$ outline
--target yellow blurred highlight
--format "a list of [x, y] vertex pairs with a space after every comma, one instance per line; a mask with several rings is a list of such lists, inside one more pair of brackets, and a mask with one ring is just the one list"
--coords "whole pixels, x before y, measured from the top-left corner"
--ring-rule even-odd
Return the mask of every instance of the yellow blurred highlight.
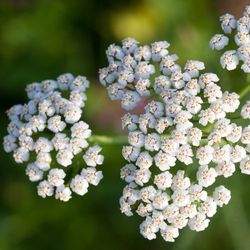
[[159, 26], [160, 21], [156, 11], [148, 6], [139, 6], [134, 6], [133, 8], [122, 10], [118, 12], [111, 14], [111, 28], [115, 37], [120, 40], [126, 37], [132, 37], [142, 42], [151, 42], [159, 31], [160, 24]]

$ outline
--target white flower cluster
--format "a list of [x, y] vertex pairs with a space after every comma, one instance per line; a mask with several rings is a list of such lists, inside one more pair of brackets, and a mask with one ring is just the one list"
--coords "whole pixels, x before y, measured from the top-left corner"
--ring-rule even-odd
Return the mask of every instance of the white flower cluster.
[[236, 20], [234, 16], [230, 14], [226, 14], [220, 17], [221, 27], [224, 33], [225, 34], [217, 34], [212, 37], [209, 43], [210, 47], [214, 50], [221, 50], [225, 48], [229, 43], [229, 36], [233, 36], [235, 46], [238, 48], [234, 50], [228, 50], [224, 52], [220, 59], [220, 62], [223, 68], [225, 68], [228, 70], [235, 70], [240, 61], [242, 61], [241, 69], [246, 73], [250, 73], [250, 33], [249, 35], [250, 27], [250, 5], [245, 8], [242, 17]]
[[[97, 185], [103, 176], [101, 171], [97, 171], [95, 167], [103, 163], [104, 157], [99, 154], [102, 148], [97, 145], [89, 147], [88, 139], [91, 135], [91, 131], [88, 124], [80, 120], [83, 108], [87, 99], [85, 92], [89, 86], [89, 82], [86, 77], [80, 76], [74, 77], [69, 73], [58, 76], [57, 81], [50, 80], [29, 84], [26, 89], [27, 95], [29, 99], [28, 103], [21, 105], [15, 105], [7, 111], [10, 122], [7, 129], [9, 134], [4, 137], [3, 147], [6, 152], [13, 152], [14, 160], [18, 163], [28, 163], [26, 169], [26, 173], [30, 181], [35, 182], [39, 182], [37, 186], [38, 195], [43, 197], [55, 195], [55, 198], [64, 201], [68, 201], [71, 197], [72, 191], [79, 195], [84, 195], [88, 190], [89, 184]], [[84, 163], [80, 161], [81, 166], [75, 166], [72, 162], [74, 158], [82, 159], [79, 154], [86, 150], [82, 157], [88, 167], [84, 169]]]
[[[112, 101], [113, 100], [121, 100], [121, 106], [126, 110], [130, 110], [136, 107], [141, 98], [144, 97], [150, 96], [150, 91], [153, 87], [157, 93], [161, 91], [161, 90], [166, 89], [170, 86], [170, 79], [164, 76], [157, 78], [156, 77], [154, 83], [150, 80], [153, 74], [155, 74], [156, 70], [154, 63], [161, 62], [160, 68], [166, 73], [173, 70], [172, 66], [177, 59], [177, 55], [169, 55], [168, 46], [169, 48], [169, 43], [165, 41], [156, 42], [148, 46], [139, 46], [139, 42], [132, 38], [127, 38], [122, 41], [122, 46], [120, 46], [113, 44], [108, 47], [106, 53], [110, 66], [100, 69], [99, 74], [100, 83], [107, 87], [108, 93]], [[176, 75], [175, 78], [181, 77], [181, 80], [186, 79], [189, 75], [184, 74], [180, 76]], [[203, 64], [195, 62], [195, 68], [203, 68]], [[187, 67], [193, 67], [192, 62], [190, 62]], [[193, 73], [197, 73], [195, 69]], [[181, 84], [179, 81], [177, 84]]]
[[[180, 65], [176, 64], [172, 57], [166, 54], [160, 59], [161, 74], [150, 81], [159, 83], [158, 79], [163, 79], [159, 85], [154, 84], [155, 94], [159, 94], [157, 100], [151, 100], [145, 107], [145, 113], [138, 115], [127, 113], [122, 118], [122, 127], [129, 129], [128, 140], [129, 145], [124, 146], [122, 152], [123, 156], [128, 163], [121, 170], [121, 178], [128, 183], [124, 189], [120, 202], [121, 212], [132, 217], [134, 208], [138, 215], [145, 219], [140, 226], [140, 231], [143, 236], [150, 240], [155, 238], [158, 231], [166, 241], [174, 241], [179, 234], [179, 230], [187, 226], [192, 230], [201, 231], [207, 228], [211, 217], [216, 213], [217, 208], [229, 203], [231, 192], [223, 186], [218, 186], [210, 193], [211, 187], [219, 176], [227, 178], [233, 175], [236, 169], [236, 164], [239, 164], [241, 172], [250, 175], [250, 126], [243, 128], [228, 117], [229, 113], [235, 113], [240, 104], [239, 97], [236, 93], [223, 92], [217, 83], [219, 79], [217, 75], [212, 73], [206, 73], [200, 74], [200, 70], [204, 69], [204, 63], [197, 61], [188, 61], [182, 71]], [[249, 119], [250, 115], [250, 105], [248, 101], [243, 107], [241, 113], [242, 117]]]

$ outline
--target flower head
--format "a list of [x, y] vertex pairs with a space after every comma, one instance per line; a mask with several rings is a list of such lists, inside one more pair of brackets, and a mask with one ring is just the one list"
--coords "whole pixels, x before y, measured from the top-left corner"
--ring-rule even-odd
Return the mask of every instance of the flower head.
[[[90, 147], [88, 140], [91, 135], [91, 131], [88, 124], [81, 120], [82, 110], [87, 99], [85, 93], [86, 89], [90, 86], [88, 80], [82, 76], [74, 77], [69, 73], [58, 76], [57, 81], [50, 80], [29, 84], [26, 88], [27, 95], [29, 99], [28, 103], [23, 105], [15, 105], [7, 111], [10, 122], [7, 129], [9, 134], [4, 137], [3, 145], [6, 152], [13, 152], [14, 160], [18, 163], [27, 163], [26, 174], [31, 182], [39, 182], [37, 186], [37, 191], [39, 196], [43, 197], [55, 195], [55, 198], [65, 202], [72, 198], [72, 191], [77, 194], [82, 195], [86, 194], [90, 184], [97, 185], [102, 178], [102, 172], [96, 170], [95, 166], [103, 164], [104, 157], [100, 154], [101, 148], [97, 145]], [[79, 170], [70, 175], [68, 169], [77, 167], [73, 161], [81, 156], [89, 168], [84, 169], [84, 163], [82, 162]], [[68, 95], [69, 99], [63, 97]]]
[[[150, 80], [152, 84], [151, 98], [146, 101], [143, 114], [125, 114], [122, 119], [122, 127], [128, 129], [128, 144], [123, 147], [122, 153], [127, 163], [121, 170], [121, 178], [127, 183], [120, 201], [121, 211], [129, 216], [133, 216], [133, 210], [144, 219], [140, 227], [141, 234], [148, 239], [155, 239], [158, 231], [166, 241], [174, 241], [179, 234], [181, 229], [187, 226], [192, 230], [201, 231], [207, 229], [210, 219], [217, 213], [217, 208], [227, 204], [231, 196], [230, 191], [223, 186], [216, 187], [217, 179], [231, 177], [236, 170], [236, 164], [240, 164], [241, 173], [249, 174], [249, 157], [250, 131], [249, 126], [245, 128], [238, 124], [231, 121], [230, 114], [236, 112], [240, 106], [239, 95], [235, 93], [224, 92], [219, 85], [219, 79], [216, 74], [200, 72], [205, 69], [204, 63], [190, 59], [182, 69], [176, 62], [178, 56], [168, 55], [167, 50], [169, 43], [154, 43], [154, 51], [154, 61], [160, 65], [161, 72], [156, 76], [152, 73]], [[234, 28], [234, 19], [227, 15], [223, 21], [223, 28], [228, 32]], [[248, 101], [242, 108], [241, 114], [244, 118], [249, 119]], [[191, 178], [186, 172], [196, 173]], [[227, 66], [235, 62], [228, 60]], [[118, 67], [125, 67], [122, 61]]]
[[250, 24], [249, 6], [246, 6], [242, 16], [237, 20], [230, 14], [226, 14], [220, 17], [221, 27], [224, 34], [217, 34], [212, 37], [209, 43], [211, 49], [216, 50], [223, 50], [229, 43], [229, 39], [232, 39], [234, 44], [234, 50], [228, 50], [224, 52], [220, 59], [221, 66], [226, 69], [230, 71], [236, 69], [239, 63], [242, 62], [241, 69], [246, 73], [250, 73]]

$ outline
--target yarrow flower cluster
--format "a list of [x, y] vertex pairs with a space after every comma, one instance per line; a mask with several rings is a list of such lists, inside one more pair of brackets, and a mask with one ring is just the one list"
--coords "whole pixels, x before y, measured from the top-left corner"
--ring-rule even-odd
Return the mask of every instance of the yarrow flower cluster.
[[[136, 107], [141, 98], [144, 97], [150, 96], [150, 92], [153, 87], [157, 93], [158, 93], [170, 86], [170, 79], [167, 77], [163, 77], [155, 78], [155, 82], [151, 83], [151, 76], [157, 71], [153, 63], [161, 61], [161, 69], [165, 71], [173, 70], [172, 66], [177, 59], [177, 55], [169, 55], [168, 49], [169, 43], [165, 41], [157, 42], [154, 43], [149, 46], [139, 46], [139, 42], [132, 38], [127, 38], [122, 41], [122, 46], [120, 46], [113, 44], [109, 46], [106, 52], [107, 58], [110, 66], [100, 69], [99, 74], [100, 83], [105, 86], [106, 86], [111, 100], [121, 100], [121, 106], [126, 110], [130, 110]], [[187, 76], [185, 74], [179, 77], [185, 80]], [[202, 69], [203, 64], [199, 64], [195, 66]], [[182, 84], [180, 81], [176, 84]], [[191, 66], [191, 62], [187, 66]], [[178, 80], [178, 75], [175, 76]]]
[[[170, 44], [166, 41], [158, 41], [148, 45], [141, 45], [134, 38], [127, 38], [122, 41], [122, 45], [111, 44], [106, 52], [109, 65], [99, 71], [99, 82], [106, 87], [111, 100], [120, 100], [122, 108], [128, 111], [136, 108], [142, 99], [144, 104], [144, 111], [139, 114], [126, 113], [122, 118], [122, 128], [128, 130], [128, 145], [123, 145], [122, 154], [127, 163], [120, 170], [121, 179], [126, 182], [120, 201], [121, 212], [128, 216], [136, 214], [143, 218], [140, 228], [140, 233], [149, 240], [155, 239], [159, 233], [165, 241], [172, 242], [179, 236], [180, 230], [186, 227], [198, 232], [206, 229], [218, 208], [228, 204], [231, 198], [231, 191], [224, 186], [216, 183], [218, 179], [232, 177], [238, 167], [242, 174], [250, 175], [250, 125], [242, 126], [242, 119], [250, 120], [250, 100], [241, 106], [239, 94], [233, 92], [223, 91], [219, 85], [219, 78], [216, 74], [204, 72], [206, 64], [197, 60], [188, 60], [183, 68], [177, 63], [178, 55], [169, 53]], [[87, 99], [85, 92], [90, 83], [84, 76], [76, 76], [68, 73], [59, 76], [56, 81], [50, 80], [30, 84], [25, 88], [29, 101], [25, 104], [15, 105], [7, 111], [10, 122], [7, 128], [8, 134], [3, 141], [4, 150], [8, 153], [13, 153], [13, 158], [17, 163], [26, 164], [26, 174], [31, 182], [38, 182], [37, 187], [38, 195], [44, 198], [50, 196], [65, 202], [72, 198], [72, 192], [82, 196], [86, 194], [90, 185], [98, 185], [103, 176], [102, 171], [97, 171], [97, 166], [103, 164], [104, 156], [100, 154], [102, 148], [98, 145], [92, 145], [91, 130], [88, 124], [80, 119]], [[229, 35], [233, 36], [236, 49], [225, 51], [220, 60], [222, 67], [233, 71], [242, 60], [241, 69], [246, 73], [250, 73], [250, 6], [246, 6], [242, 17], [237, 20], [231, 14], [225, 14], [220, 18], [223, 34], [215, 34], [209, 43], [212, 50], [223, 50], [229, 43]], [[249, 90], [249, 86], [241, 93], [241, 97]], [[239, 112], [241, 117], [234, 117]], [[108, 142], [114, 142], [108, 138]]]
[[[101, 171], [97, 171], [96, 166], [103, 163], [104, 158], [100, 153], [102, 147], [95, 145], [90, 147], [88, 140], [91, 135], [91, 130], [88, 124], [80, 120], [82, 115], [82, 110], [87, 99], [85, 92], [89, 86], [89, 82], [85, 77], [81, 76], [73, 77], [73, 75], [68, 73], [59, 76], [56, 81], [52, 80], [46, 80], [39, 83], [35, 83], [29, 84], [26, 88], [27, 95], [29, 99], [28, 103], [21, 105], [15, 105], [7, 111], [10, 122], [7, 129], [9, 134], [4, 137], [3, 147], [6, 152], [12, 152], [14, 160], [18, 163], [26, 163], [26, 174], [31, 182], [38, 182], [37, 189], [38, 195], [44, 198], [48, 196], [55, 196], [55, 198], [66, 202], [72, 197], [72, 191], [79, 195], [87, 194], [89, 185], [98, 185], [103, 176]], [[75, 157], [81, 161], [75, 165], [71, 165]], [[87, 167], [83, 168], [86, 163]]]
[[250, 5], [245, 8], [242, 17], [236, 20], [234, 16], [230, 14], [226, 14], [220, 17], [221, 27], [224, 33], [225, 34], [217, 34], [212, 37], [209, 43], [210, 47], [214, 50], [223, 50], [229, 43], [229, 38], [235, 39], [232, 41], [237, 48], [233, 50], [228, 50], [224, 52], [220, 59], [220, 62], [223, 68], [225, 68], [228, 70], [232, 70], [236, 69], [240, 61], [242, 61], [241, 69], [246, 73], [250, 73], [250, 33], [249, 35], [250, 27]]
[[[127, 113], [122, 118], [122, 127], [128, 129], [128, 145], [123, 147], [122, 154], [128, 163], [121, 169], [121, 178], [127, 182], [120, 200], [121, 211], [128, 216], [132, 216], [134, 211], [145, 219], [140, 226], [141, 235], [150, 240], [155, 238], [158, 231], [166, 241], [173, 241], [179, 236], [179, 230], [187, 226], [193, 231], [201, 231], [207, 228], [211, 217], [215, 215], [217, 208], [227, 204], [231, 197], [231, 192], [222, 185], [218, 186], [211, 192], [206, 189], [213, 185], [219, 176], [227, 178], [233, 175], [238, 163], [243, 174], [250, 174], [250, 160], [249, 153], [250, 126], [244, 128], [230, 120], [229, 115], [236, 112], [240, 105], [239, 95], [235, 93], [223, 92], [218, 84], [219, 80], [218, 75], [211, 73], [199, 73], [205, 69], [204, 62], [188, 60], [183, 71], [176, 61], [177, 56], [169, 56], [165, 46], [160, 46], [160, 44], [170, 45], [166, 42], [155, 42], [154, 45], [158, 44], [156, 52], [147, 54], [149, 58], [155, 58], [160, 67], [160, 74], [156, 76], [151, 76], [147, 88], [153, 87], [157, 100], [150, 100], [145, 107], [145, 113], [138, 115]], [[142, 51], [150, 46], [139, 46], [136, 40], [129, 38], [123, 41], [123, 47], [113, 56], [124, 55], [135, 57], [136, 51]], [[249, 101], [243, 107], [241, 112], [242, 118], [249, 119], [250, 107]], [[133, 84], [138, 81], [136, 71], [131, 71], [131, 79], [133, 78]], [[126, 61], [120, 61], [119, 69], [126, 68]], [[198, 169], [193, 168], [195, 162], [198, 162]]]

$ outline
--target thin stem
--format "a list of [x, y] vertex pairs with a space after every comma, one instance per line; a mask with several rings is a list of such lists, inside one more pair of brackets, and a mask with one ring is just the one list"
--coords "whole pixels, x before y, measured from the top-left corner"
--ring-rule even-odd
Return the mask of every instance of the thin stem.
[[247, 95], [249, 91], [250, 93], [250, 84], [249, 84], [238, 94], [240, 95], [240, 99], [242, 99], [246, 96], [244, 95]]
[[[128, 136], [123, 135], [119, 136], [117, 135], [113, 136], [99, 135], [93, 135], [87, 140], [92, 143], [96, 143], [110, 145], [118, 145], [127, 144], [128, 142]], [[169, 134], [163, 134], [159, 137], [162, 139], [166, 139], [171, 138], [171, 135]], [[202, 138], [202, 141], [206, 141], [207, 140], [206, 136], [208, 135], [205, 131], [204, 133], [205, 137]]]
[[236, 116], [238, 117], [232, 117], [229, 119], [234, 120], [242, 119], [242, 117], [240, 116]]
[[114, 136], [98, 135], [92, 135], [89, 139], [90, 142], [104, 144], [122, 144], [127, 143], [127, 136]]
[[[116, 136], [118, 135], [113, 136], [99, 135], [93, 135], [88, 139], [89, 141], [90, 142], [104, 144], [112, 144], [116, 145], [129, 143], [128, 142], [128, 136], [123, 135], [121, 136]], [[160, 136], [162, 137], [160, 138], [165, 139], [170, 138], [170, 135], [166, 134]]]

